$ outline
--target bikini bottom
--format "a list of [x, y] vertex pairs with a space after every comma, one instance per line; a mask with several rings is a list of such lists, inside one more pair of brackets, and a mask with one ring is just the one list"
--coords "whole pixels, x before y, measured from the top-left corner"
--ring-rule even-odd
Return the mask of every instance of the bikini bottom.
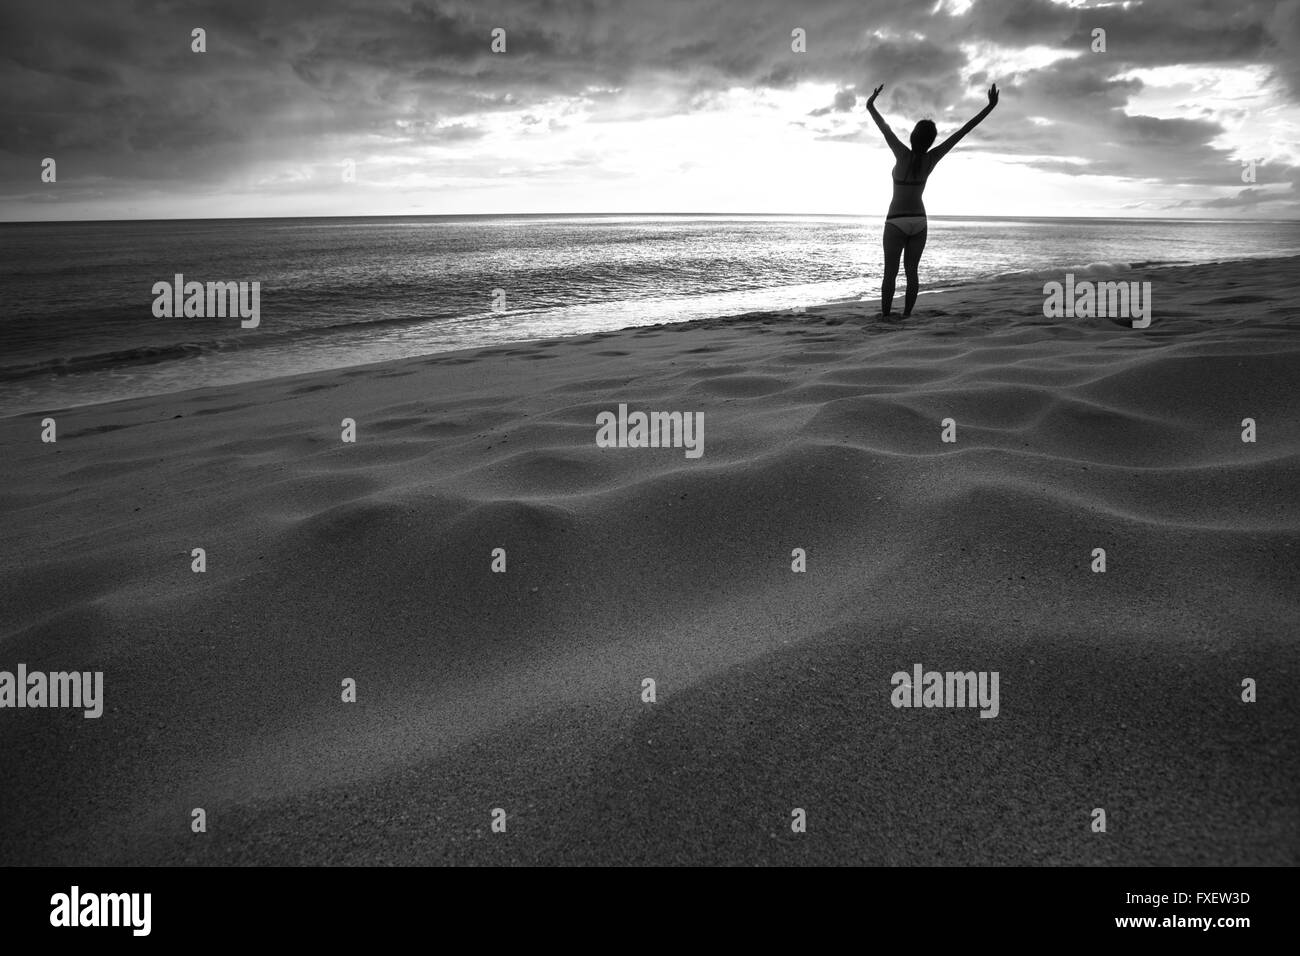
[[927, 216], [899, 216], [886, 219], [886, 225], [892, 225], [898, 228], [906, 236], [911, 237], [926, 231], [927, 227]]

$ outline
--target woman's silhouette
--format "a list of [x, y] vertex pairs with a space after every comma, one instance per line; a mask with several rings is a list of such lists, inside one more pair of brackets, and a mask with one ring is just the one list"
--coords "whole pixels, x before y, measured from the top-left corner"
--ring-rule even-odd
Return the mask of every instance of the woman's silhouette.
[[899, 262], [902, 256], [907, 282], [903, 317], [911, 315], [918, 292], [918, 265], [926, 243], [927, 221], [922, 195], [930, 174], [939, 161], [969, 132], [985, 118], [997, 104], [999, 94], [995, 84], [988, 91], [989, 105], [935, 149], [929, 149], [937, 134], [935, 124], [929, 120], [918, 121], [910, 136], [911, 149], [904, 146], [875, 108], [874, 101], [883, 89], [883, 84], [876, 88], [867, 102], [867, 109], [896, 157], [892, 173], [894, 189], [883, 233], [884, 271], [881, 288], [881, 308], [883, 316], [890, 316]]

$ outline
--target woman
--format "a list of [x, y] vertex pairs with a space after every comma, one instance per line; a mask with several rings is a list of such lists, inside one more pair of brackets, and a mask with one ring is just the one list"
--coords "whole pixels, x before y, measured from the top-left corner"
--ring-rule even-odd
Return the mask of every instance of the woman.
[[883, 84], [876, 88], [867, 102], [867, 108], [896, 158], [892, 174], [894, 185], [893, 197], [886, 219], [883, 238], [885, 266], [881, 289], [882, 316], [890, 317], [900, 256], [903, 260], [907, 283], [903, 317], [911, 315], [918, 292], [918, 264], [926, 243], [927, 221], [922, 195], [931, 171], [944, 156], [997, 106], [999, 93], [995, 84], [988, 91], [989, 105], [934, 150], [928, 149], [938, 134], [935, 125], [931, 120], [919, 120], [910, 135], [911, 149], [903, 145], [875, 108], [874, 101], [883, 89]]

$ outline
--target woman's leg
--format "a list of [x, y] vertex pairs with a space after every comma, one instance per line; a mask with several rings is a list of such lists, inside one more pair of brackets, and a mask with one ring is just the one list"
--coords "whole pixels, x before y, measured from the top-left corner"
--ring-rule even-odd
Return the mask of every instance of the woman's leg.
[[881, 285], [881, 310], [883, 315], [890, 315], [895, 291], [895, 284], [901, 256], [909, 239], [901, 229], [887, 222], [884, 227], [883, 239], [884, 259], [884, 272]]
[[[918, 233], [907, 238], [905, 252], [903, 259], [906, 278], [905, 309], [903, 313], [905, 317], [911, 315], [919, 290], [919, 279], [918, 268], [920, 259], [925, 247], [928, 229], [924, 229]], [[891, 279], [890, 290], [892, 299], [893, 283]], [[895, 274], [897, 269], [897, 256], [895, 258]]]

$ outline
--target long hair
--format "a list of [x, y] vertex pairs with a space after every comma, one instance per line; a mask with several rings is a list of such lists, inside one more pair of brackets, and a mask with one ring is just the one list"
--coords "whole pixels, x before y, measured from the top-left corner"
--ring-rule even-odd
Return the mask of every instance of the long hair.
[[912, 157], [910, 162], [908, 178], [912, 180], [919, 178], [925, 155], [937, 136], [937, 128], [934, 122], [924, 118], [916, 124], [911, 134]]

